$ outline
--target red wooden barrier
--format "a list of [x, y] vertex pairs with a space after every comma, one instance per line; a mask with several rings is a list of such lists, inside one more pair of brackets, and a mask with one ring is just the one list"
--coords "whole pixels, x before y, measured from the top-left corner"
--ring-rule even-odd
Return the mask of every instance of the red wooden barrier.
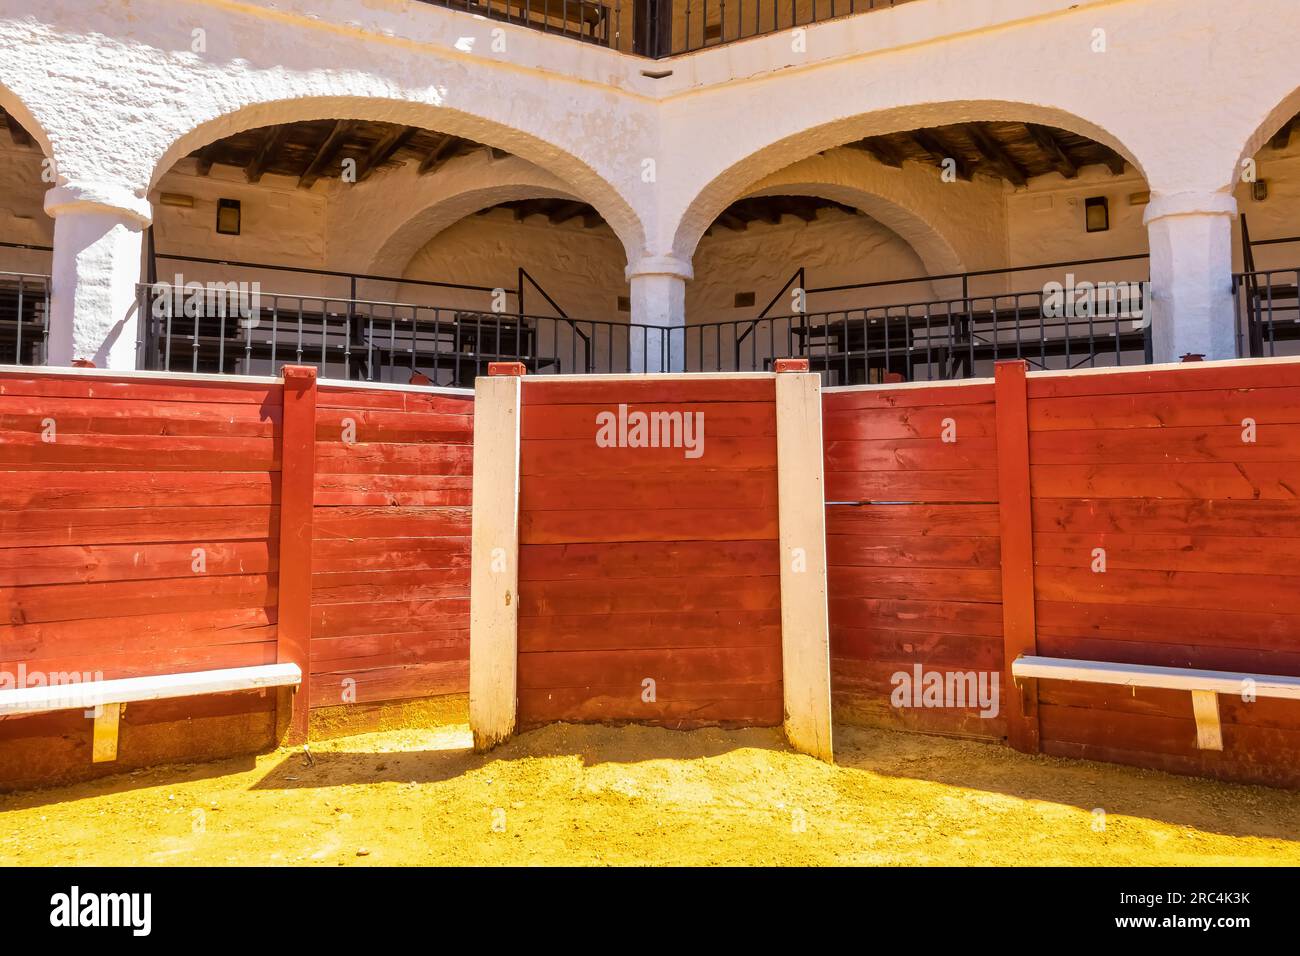
[[[1029, 378], [1028, 396], [1038, 652], [1047, 656], [1300, 676], [1300, 468], [1300, 362], [1189, 365], [1172, 369]], [[1300, 786], [1300, 702], [1219, 696], [1224, 750], [1198, 750], [1190, 694], [1040, 681], [1043, 751], [1286, 786]]]
[[[467, 689], [468, 518], [472, 399], [413, 389], [317, 387], [312, 369], [286, 368], [287, 390], [278, 381], [36, 373], [0, 374], [0, 675], [40, 680], [71, 674], [116, 678], [294, 661], [304, 670], [294, 715], [295, 736], [307, 735], [307, 707], [462, 692]], [[274, 739], [275, 695], [248, 693], [130, 705], [125, 711], [119, 762], [90, 766], [90, 723], [79, 710], [0, 720], [0, 784], [37, 783], [171, 759], [190, 759], [258, 749]]]
[[468, 616], [473, 410], [472, 397], [413, 390], [331, 386], [320, 391], [316, 436], [315, 549], [312, 580], [312, 707], [378, 702], [468, 692]]
[[[518, 651], [518, 722], [523, 728], [557, 720], [635, 720], [679, 727], [715, 723], [781, 724], [783, 716], [779, 560], [777, 537], [775, 391], [772, 379], [721, 382], [704, 378], [696, 380], [554, 382], [524, 380], [522, 409]], [[597, 413], [617, 410], [623, 402], [629, 411], [702, 412], [706, 424], [703, 456], [687, 458], [682, 448], [596, 447]]]
[[[981, 673], [992, 691], [991, 673], [1002, 671], [1002, 591], [1000, 570], [996, 419], [992, 386], [978, 383], [927, 388], [867, 389], [824, 393], [824, 425], [828, 555], [833, 696], [837, 720], [998, 739], [1007, 731], [1000, 701], [995, 715], [982, 716], [980, 706], [948, 707], [916, 706], [917, 667], [924, 681], [930, 674]], [[906, 706], [892, 706], [894, 692], [905, 693]]]

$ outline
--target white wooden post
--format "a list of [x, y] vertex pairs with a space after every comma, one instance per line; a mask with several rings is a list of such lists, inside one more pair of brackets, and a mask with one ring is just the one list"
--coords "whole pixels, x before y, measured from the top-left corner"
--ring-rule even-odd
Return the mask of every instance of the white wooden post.
[[518, 375], [479, 377], [475, 385], [470, 626], [470, 722], [476, 751], [486, 751], [510, 737], [516, 725], [517, 708], [518, 516], [521, 380]]
[[776, 409], [783, 676], [786, 737], [793, 748], [831, 763], [833, 757], [826, 563], [820, 376], [803, 371], [779, 371], [776, 378]]

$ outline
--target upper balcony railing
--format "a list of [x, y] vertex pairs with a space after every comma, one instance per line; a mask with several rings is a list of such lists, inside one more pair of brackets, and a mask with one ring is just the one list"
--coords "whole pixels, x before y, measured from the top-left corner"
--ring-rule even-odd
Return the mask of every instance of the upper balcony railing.
[[913, 0], [611, 0], [603, 3], [596, 0], [421, 0], [436, 5], [600, 45], [626, 53], [658, 59], [825, 21], [897, 6]]

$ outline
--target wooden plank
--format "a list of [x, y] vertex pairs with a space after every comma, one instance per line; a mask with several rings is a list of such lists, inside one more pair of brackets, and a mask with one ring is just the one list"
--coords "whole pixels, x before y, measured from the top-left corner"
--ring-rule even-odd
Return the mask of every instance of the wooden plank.
[[188, 375], [153, 375], [134, 377], [108, 372], [98, 372], [94, 374], [69, 374], [37, 375], [0, 373], [0, 397], [14, 396], [82, 399], [118, 399], [148, 402], [185, 402], [251, 404], [270, 410], [280, 405], [279, 384], [226, 376], [207, 381]]
[[852, 597], [840, 597], [832, 588], [830, 600], [830, 617], [833, 630], [841, 627], [888, 628], [901, 630], [1002, 637], [1002, 604], [916, 599], [887, 599]]
[[585, 651], [555, 651], [521, 654], [518, 689], [541, 690], [578, 687], [619, 685], [639, 692], [645, 678], [667, 684], [673, 681], [742, 684], [770, 684], [782, 680], [782, 649], [780, 645], [770, 644], [743, 646], [601, 650]]
[[769, 437], [716, 438], [708, 434], [706, 417], [705, 435], [701, 443], [702, 455], [688, 458], [688, 449], [681, 447], [657, 448], [622, 447], [597, 448], [594, 434], [582, 439], [530, 440], [521, 442], [521, 475], [528, 477], [540, 475], [608, 477], [626, 475], [656, 474], [691, 479], [706, 472], [756, 472], [773, 471], [775, 467], [775, 438]]
[[695, 611], [663, 610], [617, 614], [551, 614], [544, 617], [521, 618], [519, 624], [519, 650], [524, 652], [713, 647], [727, 647], [761, 643], [775, 646], [780, 643], [780, 608], [759, 609], [726, 608]]
[[105, 705], [261, 689], [282, 686], [297, 686], [303, 675], [296, 664], [278, 663], [261, 667], [201, 671], [182, 674], [167, 674], [116, 680], [92, 681], [70, 684], [0, 690], [0, 715], [28, 714], [67, 709], [90, 709]]
[[460, 444], [416, 444], [360, 443], [350, 446], [339, 442], [319, 444], [316, 454], [316, 471], [321, 474], [435, 475], [444, 476], [472, 474], [473, 453], [471, 446]]
[[385, 667], [352, 669], [318, 673], [314, 677], [311, 704], [312, 708], [338, 706], [343, 702], [344, 680], [351, 682], [347, 686], [352, 704], [358, 704], [432, 697], [466, 693], [469, 688], [469, 664], [467, 660], [454, 660], [403, 664]]
[[1043, 373], [1035, 375], [1029, 382], [1030, 399], [1153, 393], [1182, 393], [1195, 390], [1215, 390], [1248, 388], [1293, 387], [1300, 385], [1300, 363], [1291, 357], [1274, 361], [1249, 360], [1237, 363], [1186, 363], [1153, 368], [1118, 371], [1110, 370], [1080, 374]]
[[603, 542], [637, 542], [773, 540], [779, 535], [777, 517], [771, 508], [737, 509], [589, 510], [526, 512], [521, 517], [520, 532], [522, 543], [532, 545]]
[[1243, 442], [1243, 426], [1236, 424], [1227, 426], [1164, 427], [1157, 429], [1114, 428], [1109, 429], [1045, 431], [1033, 433], [1030, 440], [1031, 458], [1035, 465], [1140, 464], [1164, 464], [1210, 462], [1300, 462], [1300, 424], [1269, 425], [1257, 429], [1255, 442]]
[[1037, 577], [1036, 590], [1039, 598], [1046, 601], [1180, 607], [1204, 610], [1239, 611], [1247, 595], [1250, 610], [1300, 615], [1300, 604], [1296, 600], [1300, 575], [1276, 575], [1154, 571], [1111, 567], [1104, 573], [1095, 573], [1082, 561], [1083, 566], [1072, 568], [1058, 567]]
[[521, 380], [516, 375], [477, 378], [475, 390], [475, 425], [473, 455], [472, 560], [470, 608], [470, 721], [476, 750], [485, 751], [507, 739], [514, 731], [517, 715], [519, 580], [519, 507]]
[[1144, 687], [1241, 695], [1248, 685], [1255, 696], [1294, 700], [1300, 700], [1300, 677], [1127, 664], [1113, 662], [1050, 658], [1026, 655], [1014, 661], [1013, 674], [1018, 677], [1073, 681], [1131, 687]]
[[1221, 426], [1240, 426], [1244, 418], [1252, 418], [1258, 425], [1300, 424], [1300, 387], [1250, 388], [1140, 392], [1136, 393], [1035, 399], [1030, 406], [1030, 431]]
[[619, 412], [619, 405], [625, 406], [629, 415], [635, 413], [653, 415], [657, 413], [681, 416], [700, 414], [704, 416], [707, 437], [774, 437], [776, 433], [775, 411], [771, 402], [702, 402], [679, 401], [650, 403], [605, 402], [585, 405], [535, 405], [524, 418], [521, 435], [522, 441], [543, 440], [579, 440], [591, 442], [598, 432], [597, 416], [604, 412]]
[[1154, 469], [1150, 464], [1105, 463], [1096, 464], [1031, 465], [1031, 480], [1037, 498], [1162, 498], [1220, 500], [1230, 499], [1294, 501], [1300, 497], [1300, 483], [1295, 462], [1258, 462], [1223, 461], [1219, 462], [1169, 463]]
[[313, 367], [286, 366], [283, 371], [283, 418], [281, 496], [279, 536], [280, 572], [278, 599], [277, 660], [300, 668], [305, 686], [296, 694], [293, 707], [291, 735], [293, 742], [306, 742], [309, 733], [310, 665], [310, 644], [312, 613], [312, 559], [314, 474], [316, 427], [316, 373]]
[[191, 610], [221, 610], [264, 606], [268, 602], [276, 602], [277, 575], [224, 575], [207, 578], [195, 575], [179, 578], [120, 581], [0, 588], [0, 605], [6, 609], [8, 621], [15, 624], [97, 619], [109, 610], [114, 616], [155, 615], [166, 609], [179, 606]]
[[910, 408], [932, 406], [947, 408], [991, 403], [994, 399], [994, 386], [986, 380], [982, 382], [941, 385], [912, 385], [906, 386], [888, 385], [824, 390], [823, 399], [827, 413], [888, 408]]
[[1091, 563], [1092, 548], [1105, 548], [1107, 568], [1163, 571], [1180, 571], [1270, 575], [1282, 570], [1294, 570], [1300, 575], [1300, 538], [1273, 538], [1164, 534], [1079, 534], [1040, 532], [1034, 535], [1035, 561], [1037, 566], [1074, 568]]
[[[50, 471], [25, 470], [0, 473], [0, 509], [59, 511], [67, 509], [131, 509], [160, 507], [267, 506], [278, 502], [278, 482], [270, 472], [136, 472]], [[0, 548], [8, 543], [0, 539]]]
[[840, 409], [832, 401], [833, 395], [824, 395], [824, 435], [828, 441], [872, 441], [906, 439], [940, 438], [947, 419], [952, 419], [961, 438], [990, 438], [995, 436], [995, 417], [992, 403], [972, 405], [946, 405]]
[[550, 511], [592, 511], [595, 503], [604, 511], [693, 509], [762, 510], [776, 513], [777, 482], [775, 471], [741, 475], [706, 471], [686, 483], [676, 477], [652, 473], [601, 478], [534, 475], [521, 486], [521, 512], [533, 514]]
[[998, 500], [997, 473], [990, 469], [949, 471], [883, 471], [851, 472], [835, 471], [828, 468], [825, 475], [827, 500], [838, 502], [961, 503], [990, 503]]
[[827, 507], [828, 534], [901, 535], [966, 535], [996, 538], [1000, 532], [997, 504], [986, 503], [881, 504], [862, 505], [831, 505]]
[[[273, 546], [267, 541], [219, 542], [192, 541], [184, 543], [20, 548], [0, 548], [0, 587], [171, 578], [193, 573], [209, 575], [274, 573], [278, 564]], [[201, 558], [203, 571], [194, 571]]]
[[710, 378], [705, 376], [673, 377], [656, 375], [644, 377], [602, 376], [580, 381], [544, 376], [526, 380], [523, 387], [523, 400], [526, 405], [588, 405], [610, 402], [642, 403], [773, 402], [775, 393], [774, 376]]
[[197, 540], [259, 540], [276, 536], [279, 520], [279, 508], [247, 506], [177, 507], [156, 506], [152, 507], [0, 511], [0, 547], [29, 547], [71, 545], [105, 545], [131, 543], [187, 542]]
[[1295, 528], [1300, 527], [1300, 501], [1253, 500], [1162, 500], [1158, 499], [1040, 498], [1033, 502], [1034, 531], [1081, 533], [1103, 532], [1146, 533], [1275, 537], [1295, 537]]
[[333, 407], [322, 411], [317, 420], [317, 439], [323, 443], [342, 441], [345, 431], [353, 443], [427, 443], [468, 444], [472, 441], [473, 427], [473, 415], [343, 408]]
[[826, 495], [823, 478], [820, 375], [803, 372], [778, 373], [776, 384], [776, 413], [779, 496], [778, 501], [780, 545], [780, 602], [782, 618], [782, 675], [785, 733], [792, 747], [831, 763], [834, 759], [830, 687], [825, 510]]
[[[996, 569], [1000, 567], [1000, 542], [996, 536], [972, 537], [937, 535], [876, 535], [829, 533], [826, 539], [828, 560], [830, 567], [862, 567]], [[836, 523], [830, 522], [832, 532]]]
[[553, 614], [621, 614], [652, 611], [664, 607], [667, 594], [671, 594], [672, 607], [678, 611], [735, 610], [761, 610], [779, 607], [781, 594], [778, 576], [756, 577], [725, 579], [674, 578], [667, 585], [657, 580], [627, 579], [613, 585], [603, 580], [572, 580], [528, 582], [520, 591], [517, 604], [519, 617], [541, 617]]
[[866, 597], [903, 599], [921, 597], [936, 601], [956, 601], [1000, 603], [1004, 597], [1002, 574], [997, 570], [906, 567], [858, 567], [836, 566], [829, 570], [830, 587], [835, 598]]
[[967, 436], [957, 430], [958, 441], [944, 442], [939, 437], [884, 439], [865, 441], [827, 441], [824, 461], [828, 471], [857, 472], [885, 469], [913, 471], [962, 471], [995, 468], [997, 444], [993, 437]]
[[779, 547], [775, 540], [724, 542], [677, 541], [540, 545], [525, 545], [520, 548], [520, 580], [528, 583], [558, 580], [596, 580], [612, 582], [622, 579], [710, 578], [744, 576], [775, 576], [779, 574]]
[[996, 363], [995, 384], [997, 405], [998, 489], [1002, 555], [1001, 592], [1003, 611], [1003, 678], [1007, 705], [1008, 741], [1015, 749], [1031, 753], [1039, 750], [1039, 728], [1035, 688], [1032, 683], [1016, 684], [1012, 664], [1020, 655], [1036, 653], [1035, 590], [1031, 517], [1030, 462], [1026, 365], [1021, 361]]
[[128, 470], [173, 471], [274, 471], [280, 468], [274, 440], [265, 438], [147, 435], [57, 435], [57, 441], [45, 442], [39, 433], [7, 432], [0, 443], [0, 463], [8, 470], [45, 470], [90, 468], [103, 471]]

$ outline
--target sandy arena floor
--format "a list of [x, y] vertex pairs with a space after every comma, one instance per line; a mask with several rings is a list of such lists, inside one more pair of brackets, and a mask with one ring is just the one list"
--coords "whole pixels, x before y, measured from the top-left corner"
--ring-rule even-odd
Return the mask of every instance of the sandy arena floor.
[[313, 744], [314, 766], [297, 750], [201, 765], [156, 768], [70, 787], [0, 796], [0, 864], [364, 865], [369, 864], [780, 864], [953, 865], [1300, 864], [1300, 794], [1184, 778], [1114, 766], [1026, 756], [992, 746], [884, 731], [837, 729], [837, 767], [787, 751], [777, 732], [707, 730], [685, 733], [645, 728], [559, 725], [524, 735], [489, 756], [472, 755], [466, 726], [374, 733]]

